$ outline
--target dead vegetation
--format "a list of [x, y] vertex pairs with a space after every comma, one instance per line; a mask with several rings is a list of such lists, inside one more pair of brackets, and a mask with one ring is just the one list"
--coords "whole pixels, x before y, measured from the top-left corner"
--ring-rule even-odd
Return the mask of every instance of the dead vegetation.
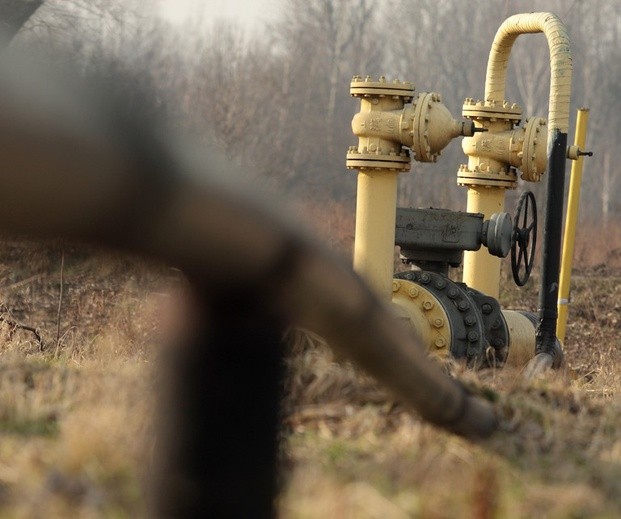
[[[525, 384], [516, 370], [490, 371], [472, 374], [453, 367], [472, 389], [494, 403], [501, 420], [500, 432], [491, 439], [474, 444], [447, 434], [421, 422], [376, 383], [333, 354], [317, 336], [293, 331], [283, 412], [282, 457], [283, 489], [279, 504], [282, 517], [423, 518], [621, 517], [621, 350], [618, 337], [621, 326], [621, 274], [612, 257], [605, 261], [577, 252], [580, 262], [573, 285], [566, 368], [545, 381]], [[11, 318], [39, 330], [47, 347], [42, 352], [32, 333], [0, 322], [0, 517], [133, 517], [145, 515], [143, 490], [148, 476], [152, 443], [151, 414], [155, 389], [154, 361], [168, 313], [161, 313], [177, 274], [159, 265], [117, 255], [102, 256], [86, 248], [73, 249], [59, 242], [40, 246], [6, 241], [0, 253], [0, 293]], [[517, 292], [506, 279], [502, 296], [506, 306], [536, 306], [536, 278], [525, 292]], [[57, 340], [61, 256], [65, 254], [60, 335]]]

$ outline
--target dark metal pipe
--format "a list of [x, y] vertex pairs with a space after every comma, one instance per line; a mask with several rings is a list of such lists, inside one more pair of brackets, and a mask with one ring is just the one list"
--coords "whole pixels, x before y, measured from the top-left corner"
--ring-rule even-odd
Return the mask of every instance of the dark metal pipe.
[[28, 20], [43, 3], [43, 0], [0, 0], [0, 45], [7, 45], [11, 40]]
[[553, 138], [548, 147], [548, 165], [545, 218], [544, 224], [542, 277], [539, 298], [539, 322], [536, 333], [536, 355], [546, 354], [552, 358], [551, 364], [554, 369], [560, 367], [563, 359], [563, 353], [556, 336], [556, 329], [558, 314], [557, 308], [561, 259], [562, 232], [564, 201], [565, 169], [567, 142], [567, 134], [555, 129], [552, 133]]
[[[282, 380], [284, 373], [282, 324], [248, 304], [247, 293], [238, 293], [234, 299], [223, 303], [221, 298], [200, 309], [195, 327], [188, 332], [182, 347], [168, 348], [158, 369], [163, 372], [158, 387], [158, 438], [151, 484], [152, 488], [148, 517], [160, 518], [229, 517], [266, 519], [276, 517], [274, 497], [278, 492], [277, 462], [278, 458]], [[202, 294], [202, 299], [210, 300], [210, 294]]]

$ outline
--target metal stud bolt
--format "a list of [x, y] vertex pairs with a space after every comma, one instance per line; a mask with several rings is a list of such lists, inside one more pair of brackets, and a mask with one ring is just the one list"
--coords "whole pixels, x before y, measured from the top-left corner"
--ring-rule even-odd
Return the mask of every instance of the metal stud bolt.
[[433, 309], [434, 307], [435, 306], [433, 301], [429, 300], [425, 300], [422, 305], [424, 310], [427, 311], [429, 311]]

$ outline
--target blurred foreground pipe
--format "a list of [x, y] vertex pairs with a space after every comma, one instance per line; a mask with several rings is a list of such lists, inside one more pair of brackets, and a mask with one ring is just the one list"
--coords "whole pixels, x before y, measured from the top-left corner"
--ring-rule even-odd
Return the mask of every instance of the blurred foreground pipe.
[[[429, 361], [414, 337], [394, 319], [391, 313], [350, 269], [344, 267], [316, 243], [259, 204], [217, 177], [228, 168], [214, 156], [197, 155], [170, 143], [172, 135], [159, 140], [145, 132], [146, 124], [124, 120], [117, 112], [80, 90], [58, 85], [40, 74], [6, 62], [0, 66], [0, 157], [4, 198], [0, 206], [0, 224], [7, 231], [99, 241], [104, 244], [160, 257], [182, 268], [214, 295], [252, 289], [275, 317], [313, 329], [412, 405], [425, 419], [467, 437], [484, 437], [492, 433], [497, 423], [491, 407], [473, 396]], [[251, 251], [252, 261], [240, 251]]]

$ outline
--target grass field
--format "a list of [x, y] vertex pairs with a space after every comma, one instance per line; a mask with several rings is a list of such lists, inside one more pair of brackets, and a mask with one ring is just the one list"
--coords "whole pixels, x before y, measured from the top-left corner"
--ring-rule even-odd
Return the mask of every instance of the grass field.
[[[282, 518], [538, 518], [621, 518], [621, 265], [617, 239], [609, 236], [595, 252], [579, 248], [566, 350], [567, 366], [547, 379], [525, 384], [518, 371], [457, 372], [476, 392], [493, 401], [501, 419], [501, 430], [492, 439], [473, 444], [424, 424], [364, 375], [334, 355], [317, 337], [292, 332], [287, 398], [283, 403], [283, 491], [279, 502]], [[117, 255], [102, 255], [56, 243], [33, 245], [6, 241], [0, 250], [0, 401], [0, 517], [139, 517], [145, 513], [143, 498], [153, 440], [152, 419], [155, 361], [162, 335], [175, 326], [170, 301], [179, 274], [164, 267]], [[504, 278], [502, 296], [504, 307], [536, 307], [536, 279], [521, 293]], [[23, 325], [40, 330], [43, 348], [34, 333]]]

